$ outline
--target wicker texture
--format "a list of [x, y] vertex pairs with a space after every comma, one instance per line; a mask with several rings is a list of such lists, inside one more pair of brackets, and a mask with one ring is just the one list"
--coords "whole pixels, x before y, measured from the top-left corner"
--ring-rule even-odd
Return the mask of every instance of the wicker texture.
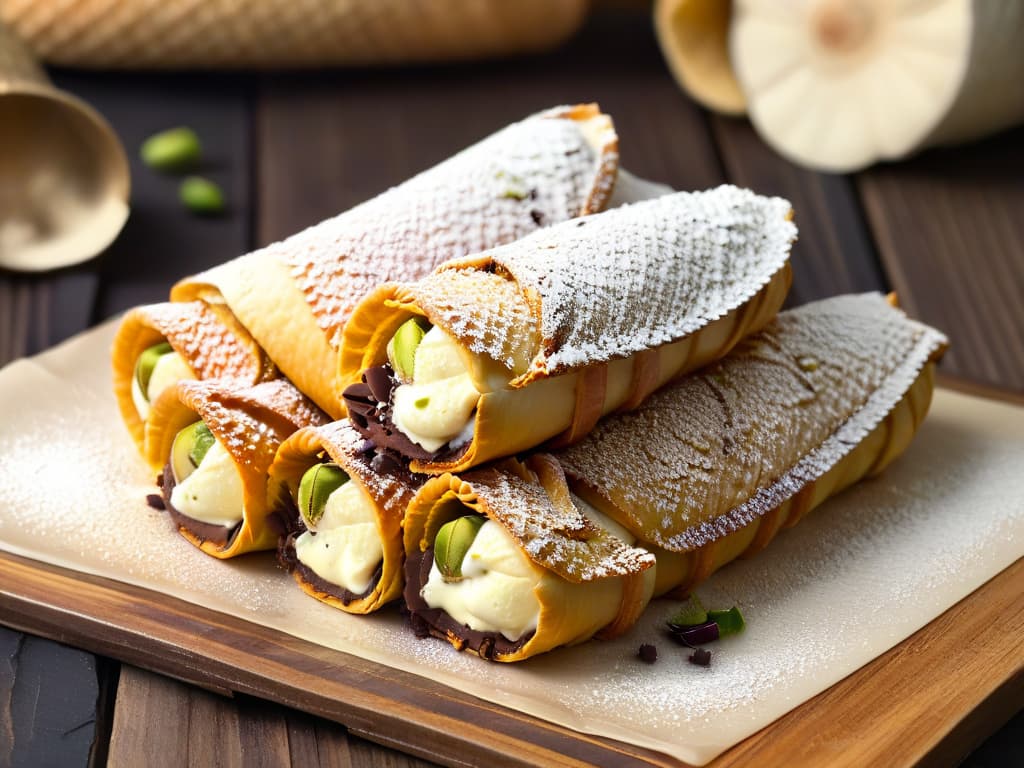
[[0, 0], [0, 19], [26, 40], [40, 57], [52, 64], [105, 68], [144, 68], [357, 65], [466, 59], [539, 50], [556, 45], [575, 31], [585, 16], [587, 0], [252, 0]]

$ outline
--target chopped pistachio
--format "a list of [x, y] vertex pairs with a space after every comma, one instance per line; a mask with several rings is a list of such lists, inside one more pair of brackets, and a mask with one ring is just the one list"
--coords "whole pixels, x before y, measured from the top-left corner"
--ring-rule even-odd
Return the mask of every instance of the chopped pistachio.
[[177, 433], [172, 445], [171, 456], [171, 466], [176, 484], [180, 483], [192, 473], [201, 463], [206, 454], [215, 441], [213, 434], [205, 423], [199, 420], [185, 427]]
[[214, 214], [223, 212], [225, 205], [223, 193], [218, 185], [202, 177], [192, 176], [183, 180], [179, 188], [179, 197], [183, 204], [191, 211], [198, 214]]
[[323, 516], [328, 498], [336, 490], [349, 481], [349, 476], [335, 463], [324, 463], [315, 465], [305, 472], [300, 482], [297, 497], [297, 503], [301, 514], [309, 527], [315, 528]]
[[154, 369], [160, 357], [173, 351], [171, 345], [165, 341], [149, 347], [140, 354], [137, 360], [134, 373], [142, 395], [148, 402], [148, 387]]
[[182, 170], [194, 166], [200, 159], [202, 151], [198, 135], [191, 129], [184, 126], [166, 130], [149, 137], [141, 146], [140, 155], [144, 162], [151, 167], [164, 171]]
[[487, 518], [477, 515], [467, 515], [451, 521], [442, 526], [435, 537], [434, 548], [434, 557], [436, 565], [445, 581], [456, 581], [462, 578], [461, 566], [466, 554]]
[[414, 372], [415, 354], [419, 345], [431, 325], [424, 318], [415, 316], [401, 324], [388, 344], [387, 351], [389, 362], [397, 377], [404, 382], [412, 381]]

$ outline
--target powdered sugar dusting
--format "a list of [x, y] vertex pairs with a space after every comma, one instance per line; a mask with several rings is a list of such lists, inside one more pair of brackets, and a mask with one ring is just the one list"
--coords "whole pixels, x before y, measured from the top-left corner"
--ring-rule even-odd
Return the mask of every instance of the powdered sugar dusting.
[[576, 121], [562, 117], [558, 109], [513, 124], [400, 185], [344, 213], [266, 248], [288, 266], [333, 346], [340, 344], [340, 332], [357, 302], [382, 282], [415, 280], [446, 260], [515, 240], [539, 228], [590, 212], [586, 204], [596, 190], [612, 185], [618, 156], [612, 147], [591, 147]]
[[[692, 550], [739, 528], [796, 494], [806, 484], [824, 474], [858, 444], [900, 401], [924, 365], [945, 342], [944, 336], [890, 307], [879, 293], [826, 299], [781, 314], [765, 330], [745, 341], [721, 362], [658, 393], [636, 411], [606, 419], [586, 439], [558, 454], [565, 471], [617, 502], [638, 537], [675, 551]], [[644, 472], [637, 472], [637, 460], [644, 462]]]
[[[212, 308], [200, 301], [163, 303], [137, 307], [126, 316], [125, 327], [130, 328], [134, 321], [159, 331], [184, 359], [199, 379], [230, 377], [256, 383], [263, 372], [261, 355], [250, 339], [249, 346], [219, 320]], [[134, 359], [129, 363], [134, 366]]]
[[327, 423], [328, 417], [284, 378], [248, 387], [225, 380], [179, 382], [177, 391], [181, 402], [198, 413], [209, 428], [236, 460], [260, 471], [268, 469], [281, 442], [297, 429]]
[[344, 419], [319, 427], [317, 433], [328, 454], [351, 476], [356, 475], [369, 494], [391, 514], [401, 519], [415, 492], [425, 480], [427, 476], [413, 474], [409, 476], [392, 473], [383, 473], [373, 470], [371, 454], [363, 450], [366, 440]]
[[502, 524], [520, 545], [531, 560], [572, 582], [584, 582], [641, 572], [654, 564], [654, 557], [644, 550], [629, 546], [603, 529], [590, 523], [579, 509], [564, 510], [555, 505], [545, 488], [537, 482], [530, 482], [506, 470], [489, 468], [461, 474], [460, 479], [470, 484], [493, 518]]
[[[466, 261], [457, 261], [438, 269], [462, 269], [466, 263], [490, 264], [514, 280], [530, 306], [539, 301], [541, 343], [532, 356], [532, 375], [552, 375], [597, 362], [621, 358], [683, 338], [750, 300], [785, 264], [797, 230], [788, 217], [791, 204], [780, 198], [768, 198], [729, 185], [705, 192], [671, 194], [554, 226]], [[500, 360], [523, 343], [516, 328], [485, 307], [486, 321], [460, 327], [456, 334], [471, 350]], [[466, 309], [446, 313], [441, 323], [453, 330]]]
[[[413, 638], [396, 608], [368, 616], [352, 616], [300, 594], [290, 576], [275, 567], [271, 556], [252, 555], [223, 562], [202, 554], [175, 532], [166, 514], [147, 508], [143, 499], [153, 479], [120, 427], [104, 356], [115, 330], [109, 325], [35, 360], [16, 363], [0, 372], [0, 403], [6, 404], [0, 424], [0, 549], [149, 589], [445, 684], [462, 692], [572, 728], [652, 749], [700, 765], [847, 675], [920, 628], [1024, 554], [1024, 410], [938, 390], [930, 414], [910, 449], [878, 478], [861, 483], [828, 502], [752, 560], [736, 562], [717, 573], [698, 590], [709, 606], [739, 605], [748, 623], [745, 633], [715, 643], [713, 665], [705, 670], [687, 663], [685, 653], [665, 639], [660, 625], [677, 603], [655, 600], [631, 631], [619, 639], [563, 649], [514, 665], [488, 664], [443, 642]], [[660, 660], [650, 667], [634, 658], [639, 643], [656, 643]], [[347, 657], [317, 650], [326, 676]]]
[[494, 273], [466, 268], [439, 271], [406, 288], [415, 298], [416, 303], [434, 323], [456, 338], [468, 343], [469, 349], [479, 354], [485, 354], [519, 374], [526, 371], [540, 344], [540, 328], [519, 288], [514, 282]]

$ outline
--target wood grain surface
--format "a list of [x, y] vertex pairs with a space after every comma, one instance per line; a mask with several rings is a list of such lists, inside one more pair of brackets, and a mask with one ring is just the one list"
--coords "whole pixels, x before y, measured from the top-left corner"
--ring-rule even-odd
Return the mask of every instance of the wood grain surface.
[[[469, 696], [415, 675], [389, 668], [140, 588], [73, 572], [0, 553], [0, 609], [10, 626], [66, 642], [189, 682], [267, 699], [345, 724], [355, 734], [448, 765], [607, 764], [624, 760], [662, 766], [678, 765], [667, 756], [568, 730]], [[748, 764], [800, 766], [839, 765], [914, 765], [926, 760], [952, 765], [1015, 711], [1024, 693], [1024, 594], [1024, 562], [1019, 561], [907, 640], [715, 760], [713, 766]], [[169, 755], [188, 749], [187, 764], [197, 764], [196, 756], [220, 749], [225, 765], [249, 764], [256, 743], [291, 750], [287, 718], [239, 700], [229, 707], [216, 695], [125, 670], [119, 687], [133, 706], [118, 707], [110, 745], [111, 764], [128, 764], [140, 754]], [[310, 740], [307, 720], [297, 741]], [[323, 738], [335, 740], [341, 737], [329, 731]], [[978, 626], [1000, 629], [979, 633]]]
[[[0, 272], [0, 362], [39, 351], [133, 304], [162, 299], [173, 280], [300, 229], [397, 183], [510, 120], [555, 103], [597, 99], [616, 117], [625, 168], [682, 189], [707, 187], [727, 180], [791, 198], [796, 207], [802, 236], [794, 254], [794, 303], [847, 291], [896, 288], [909, 312], [939, 326], [954, 339], [943, 369], [963, 379], [1024, 390], [1024, 129], [964, 148], [934, 151], [906, 163], [879, 166], [853, 178], [819, 174], [795, 167], [771, 152], [744, 121], [710, 117], [680, 94], [659, 57], [647, 15], [642, 11], [597, 13], [569, 46], [543, 57], [409, 70], [364, 70], [295, 75], [146, 75], [56, 72], [57, 84], [97, 105], [119, 132], [132, 163], [132, 215], [121, 238], [94, 262], [40, 277]], [[240, 695], [229, 699], [110, 659], [133, 659], [130, 647], [91, 643], [57, 624], [37, 632], [99, 652], [99, 656], [5, 629], [0, 641], [0, 765], [105, 765], [138, 765], [141, 754], [158, 755], [165, 764], [204, 764], [207, 752], [188, 753], [186, 736], [207, 744], [217, 735], [212, 725], [225, 723], [232, 743], [224, 756], [265, 765], [420, 765], [419, 760], [363, 740], [328, 720]], [[137, 147], [151, 131], [188, 124], [202, 135], [207, 158], [199, 170], [224, 186], [231, 210], [224, 218], [199, 219], [186, 215], [176, 201], [176, 178], [155, 174], [137, 161]], [[928, 752], [926, 762], [953, 765], [969, 742], [995, 730], [1007, 712], [1024, 704], [1019, 684], [999, 692]], [[964, 765], [1002, 765], [1005, 755], [1024, 751], [1024, 716], [1019, 716]], [[36, 684], [32, 664], [14, 664], [27, 650], [62, 679], [93, 681], [71, 687]], [[397, 729], [387, 737], [398, 748], [425, 754], [420, 737]], [[13, 696], [33, 695], [40, 717], [28, 720]], [[45, 722], [69, 738], [36, 739]], [[815, 722], [808, 703], [787, 717]], [[203, 680], [206, 689], [227, 691], [231, 680]], [[195, 659], [181, 667], [179, 676], [196, 681]], [[157, 727], [179, 736], [175, 743], [155, 734]], [[0, 624], [17, 626], [3, 609]], [[91, 753], [82, 746], [91, 727]], [[147, 737], [166, 751], [146, 748]], [[96, 723], [82, 726], [89, 711]]]
[[1018, 128], [980, 144], [955, 149], [935, 150], [903, 164], [879, 166], [859, 175], [857, 181], [872, 230], [893, 285], [911, 314], [946, 331], [952, 343], [942, 369], [952, 374], [1020, 392], [1024, 390], [1024, 130]]

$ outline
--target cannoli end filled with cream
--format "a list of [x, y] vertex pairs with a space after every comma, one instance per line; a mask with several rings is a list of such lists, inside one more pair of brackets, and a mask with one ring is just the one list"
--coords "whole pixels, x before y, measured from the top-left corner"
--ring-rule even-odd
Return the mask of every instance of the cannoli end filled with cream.
[[285, 380], [277, 380], [250, 387], [223, 381], [181, 381], [157, 397], [147, 428], [148, 461], [163, 467], [160, 482], [166, 508], [180, 534], [209, 555], [223, 559], [254, 551], [274, 549], [279, 536], [270, 518], [267, 502], [268, 471], [278, 446], [299, 427], [325, 423], [326, 416]]
[[570, 495], [558, 465], [546, 455], [537, 455], [522, 463], [512, 460], [459, 477], [449, 474], [427, 480], [410, 505], [405, 520], [406, 574], [405, 598], [416, 632], [448, 640], [453, 646], [493, 661], [519, 661], [557, 647], [583, 642], [595, 636], [614, 637], [628, 631], [648, 602], [654, 586], [654, 557], [616, 537], [617, 526], [602, 527], [593, 509], [588, 516]]
[[397, 462], [374, 454], [371, 447], [345, 420], [296, 432], [281, 446], [271, 468], [270, 503], [283, 533], [279, 545], [279, 558], [306, 594], [349, 613], [369, 614], [402, 594], [404, 554], [400, 520], [420, 480]]
[[179, 381], [198, 379], [228, 378], [252, 385], [276, 376], [274, 367], [245, 330], [225, 307], [213, 307], [197, 301], [147, 305], [134, 308], [124, 316], [113, 343], [112, 354], [114, 390], [123, 421], [142, 454], [149, 455], [144, 445], [146, 425], [155, 402], [161, 394]]

